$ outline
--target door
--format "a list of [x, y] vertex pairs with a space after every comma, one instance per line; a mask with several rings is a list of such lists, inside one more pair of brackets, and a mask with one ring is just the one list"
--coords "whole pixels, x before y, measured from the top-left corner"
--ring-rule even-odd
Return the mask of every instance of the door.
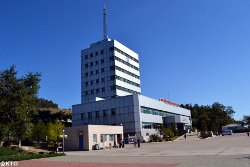
[[83, 150], [84, 146], [84, 144], [83, 135], [80, 135], [79, 138], [79, 150]]

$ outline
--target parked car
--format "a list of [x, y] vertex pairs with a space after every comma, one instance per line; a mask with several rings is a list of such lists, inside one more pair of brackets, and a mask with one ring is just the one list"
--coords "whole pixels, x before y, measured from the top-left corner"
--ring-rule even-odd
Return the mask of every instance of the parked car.
[[226, 130], [222, 131], [222, 136], [227, 135], [232, 135], [232, 130]]

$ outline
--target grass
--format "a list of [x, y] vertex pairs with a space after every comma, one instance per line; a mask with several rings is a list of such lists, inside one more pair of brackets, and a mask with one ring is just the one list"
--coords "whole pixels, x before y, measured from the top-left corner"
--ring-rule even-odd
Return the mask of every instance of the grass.
[[41, 154], [37, 154], [29, 152], [26, 151], [16, 147], [0, 147], [0, 162], [5, 161], [18, 161], [23, 160], [36, 159], [49, 157], [60, 156], [65, 155], [63, 154], [58, 154], [54, 153], [44, 154], [46, 153]]

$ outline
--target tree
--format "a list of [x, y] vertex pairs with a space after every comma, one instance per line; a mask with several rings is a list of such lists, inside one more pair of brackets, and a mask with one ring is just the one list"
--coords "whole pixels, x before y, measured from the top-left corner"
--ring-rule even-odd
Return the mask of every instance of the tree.
[[32, 110], [36, 107], [37, 93], [38, 93], [39, 85], [41, 74], [39, 73], [28, 73], [26, 76], [18, 78], [17, 75], [17, 71], [15, 70], [15, 66], [12, 66], [8, 69], [0, 72], [0, 117], [1, 127], [4, 126], [7, 130], [8, 140], [11, 134], [19, 143], [19, 147], [22, 139], [26, 136], [31, 133], [32, 124], [31, 124], [29, 115]]
[[47, 126], [48, 132], [48, 136], [49, 142], [57, 142], [59, 139], [60, 135], [62, 135], [62, 133], [64, 126], [61, 122], [61, 121], [57, 119], [54, 123], [49, 122]]
[[39, 122], [35, 124], [33, 128], [33, 131], [32, 136], [33, 140], [38, 141], [36, 142], [40, 143], [40, 141], [44, 141], [46, 140], [47, 132], [47, 128], [45, 123], [43, 122]]

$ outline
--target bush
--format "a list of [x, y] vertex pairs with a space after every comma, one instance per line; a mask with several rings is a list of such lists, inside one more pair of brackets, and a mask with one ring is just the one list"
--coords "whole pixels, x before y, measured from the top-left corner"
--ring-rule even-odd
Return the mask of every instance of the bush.
[[161, 140], [161, 137], [160, 136], [156, 134], [152, 134], [152, 136], [151, 134], [149, 138], [150, 142], [157, 142]]
[[8, 147], [12, 144], [8, 141], [5, 141], [2, 145], [4, 147]]
[[33, 140], [30, 138], [26, 138], [22, 141], [22, 145], [27, 146], [33, 146], [34, 144]]

